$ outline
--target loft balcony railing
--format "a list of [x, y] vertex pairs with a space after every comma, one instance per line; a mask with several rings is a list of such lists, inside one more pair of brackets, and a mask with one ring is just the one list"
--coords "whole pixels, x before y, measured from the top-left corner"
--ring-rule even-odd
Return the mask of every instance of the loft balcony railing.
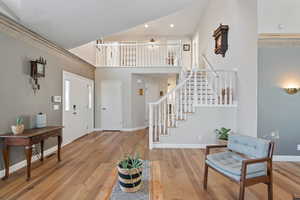
[[182, 47], [181, 42], [175, 43], [159, 43], [151, 42], [147, 43], [127, 42], [120, 43], [112, 43], [96, 44], [96, 65], [100, 67], [182, 67]]

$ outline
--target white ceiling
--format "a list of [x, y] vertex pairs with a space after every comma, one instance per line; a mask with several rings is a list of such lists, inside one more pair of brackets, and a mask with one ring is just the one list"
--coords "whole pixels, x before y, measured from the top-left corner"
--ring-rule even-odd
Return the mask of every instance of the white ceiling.
[[[169, 38], [176, 37], [189, 37], [193, 35], [196, 29], [200, 19], [201, 15], [203, 12], [208, 1], [209, 0], [197, 0], [192, 3], [184, 8], [174, 13], [152, 21], [147, 22], [125, 31], [109, 36], [103, 39], [110, 40], [123, 40], [121, 39], [127, 40], [139, 38], [142, 39], [146, 38], [148, 39], [156, 36]], [[174, 28], [170, 28], [170, 24], [174, 24]], [[144, 24], [148, 24], [148, 28], [145, 28]]]
[[300, 34], [300, 20], [299, 22], [300, 14], [299, 10], [300, 6], [300, 0], [264, 0], [262, 1], [258, 1], [258, 33], [276, 33], [280, 34], [284, 33], [291, 34]]
[[171, 14], [187, 6], [191, 3], [199, 0], [132, 0], [128, 1], [122, 0], [0, 0], [0, 12], [12, 18], [34, 31], [65, 48], [72, 48], [103, 37], [125, 30], [143, 23], [149, 21]]

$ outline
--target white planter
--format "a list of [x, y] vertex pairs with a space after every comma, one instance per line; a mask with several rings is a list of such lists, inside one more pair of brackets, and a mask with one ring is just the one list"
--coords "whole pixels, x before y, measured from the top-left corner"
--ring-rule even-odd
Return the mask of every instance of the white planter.
[[15, 134], [20, 134], [24, 132], [24, 125], [22, 124], [20, 125], [15, 125], [11, 126], [11, 129], [13, 133], [13, 134], [17, 135]]

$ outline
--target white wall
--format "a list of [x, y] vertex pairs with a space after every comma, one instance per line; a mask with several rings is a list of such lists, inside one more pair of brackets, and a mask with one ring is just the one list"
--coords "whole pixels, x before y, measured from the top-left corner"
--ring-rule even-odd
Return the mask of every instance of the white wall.
[[[300, 0], [259, 0], [258, 3], [258, 32], [261, 33], [300, 33], [300, 20], [299, 22], [300, 14], [299, 10], [300, 6]], [[281, 30], [278, 25], [281, 24], [284, 26]]]
[[85, 60], [86, 61], [95, 66], [96, 64], [96, 47], [95, 49], [96, 42], [94, 41], [89, 43], [88, 43], [78, 47], [71, 49], [70, 52]]
[[[229, 69], [238, 68], [238, 102], [239, 100], [238, 114], [237, 131], [243, 134], [255, 136], [257, 135], [257, 0], [210, 0], [204, 14], [200, 20], [199, 27], [193, 39], [198, 41], [199, 50], [198, 55], [205, 53], [216, 68], [222, 68]], [[225, 58], [220, 55], [214, 55], [214, 44], [213, 31], [218, 27], [220, 23], [226, 24], [230, 26], [229, 35], [229, 48]]]
[[[101, 129], [101, 97], [100, 99], [101, 91], [101, 80], [118, 80], [122, 81], [122, 108], [123, 128], [126, 129], [141, 127], [146, 125], [145, 120], [146, 105], [145, 98], [145, 94], [142, 96], [138, 95], [138, 89], [143, 88], [145, 91], [145, 76], [152, 74], [178, 74], [180, 71], [180, 69], [176, 69], [176, 67], [169, 69], [168, 67], [164, 68], [157, 68], [153, 69], [130, 67], [126, 68], [110, 67], [97, 67], [95, 73], [95, 128]], [[137, 83], [138, 79], [142, 80], [142, 83]]]
[[[131, 84], [132, 88], [131, 91], [132, 97], [131, 95], [132, 101], [132, 111], [131, 109], [132, 115], [132, 127], [134, 128], [139, 127], [143, 127], [146, 125], [145, 112], [146, 108], [145, 95], [145, 81], [144, 76], [135, 74], [132, 74], [132, 79]], [[143, 89], [144, 90], [144, 94], [142, 95], [139, 94], [139, 89]]]
[[188, 115], [188, 119], [184, 121], [179, 121], [177, 128], [170, 128], [170, 136], [166, 137], [161, 137], [160, 141], [163, 144], [189, 145], [213, 144], [217, 143], [216, 139], [216, 135], [214, 130], [224, 127], [232, 129], [235, 133], [236, 127], [235, 121], [236, 115], [236, 108], [228, 108], [206, 107], [197, 107], [196, 112]]
[[[175, 87], [176, 87], [176, 75], [171, 76], [169, 75], [162, 76], [144, 75], [145, 85], [145, 101], [146, 106], [145, 111], [146, 109], [145, 116], [147, 125], [149, 121], [149, 103], [152, 103], [157, 101], [161, 98], [160, 93], [160, 91], [163, 91], [163, 95], [166, 95], [168, 91], [168, 88]], [[170, 84], [170, 86], [167, 85]]]

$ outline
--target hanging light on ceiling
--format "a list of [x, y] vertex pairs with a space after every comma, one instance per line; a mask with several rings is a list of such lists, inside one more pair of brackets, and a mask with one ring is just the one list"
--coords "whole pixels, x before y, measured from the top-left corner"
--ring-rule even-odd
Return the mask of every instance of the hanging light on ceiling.
[[154, 38], [151, 38], [149, 42], [149, 46], [150, 48], [154, 48], [156, 46], [156, 42]]

